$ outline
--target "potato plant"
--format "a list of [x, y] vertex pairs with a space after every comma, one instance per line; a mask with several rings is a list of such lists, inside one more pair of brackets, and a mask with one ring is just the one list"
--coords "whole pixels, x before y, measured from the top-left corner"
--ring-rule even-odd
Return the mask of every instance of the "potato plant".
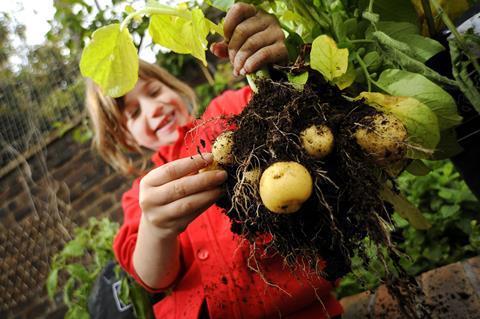
[[[259, 236], [272, 235], [272, 240], [263, 250], [281, 255], [295, 271], [307, 264], [320, 276], [333, 280], [351, 271], [351, 256], [355, 250], [364, 263], [368, 262], [365, 239], [397, 261], [399, 252], [390, 239], [393, 210], [417, 229], [427, 229], [430, 225], [423, 215], [400, 194], [396, 185], [396, 176], [405, 169], [415, 172], [422, 171], [421, 159], [437, 159], [441, 156], [450, 156], [449, 147], [453, 143], [448, 134], [463, 120], [457, 113], [456, 102], [449, 92], [460, 90], [478, 111], [478, 89], [468, 76], [480, 70], [477, 60], [473, 58], [465, 39], [458, 35], [450, 20], [449, 10], [460, 11], [458, 7], [441, 8], [439, 1], [370, 0], [268, 1], [244, 0], [277, 16], [287, 35], [286, 44], [289, 51], [289, 64], [269, 67], [269, 72], [246, 75], [255, 94], [243, 112], [230, 120], [236, 129], [220, 136], [212, 149], [216, 163], [229, 172], [227, 195], [217, 204], [225, 208], [232, 223], [232, 230], [255, 245]], [[80, 65], [83, 76], [92, 77], [111, 96], [122, 96], [137, 82], [138, 58], [127, 27], [129, 21], [147, 16], [150, 20], [149, 32], [154, 42], [180, 53], [190, 53], [205, 63], [206, 38], [209, 33], [222, 33], [222, 28], [205, 18], [199, 8], [187, 8], [186, 4], [173, 8], [150, 1], [144, 9], [130, 11], [123, 23], [100, 28], [93, 35], [93, 40], [84, 51]], [[418, 16], [432, 18], [438, 15], [456, 38], [450, 42], [454, 68], [454, 77], [448, 77], [430, 68], [426, 62], [446, 48], [442, 44], [428, 37], [425, 25], [418, 25]], [[384, 280], [400, 301], [406, 318], [426, 315], [416, 288], [401, 266], [396, 261], [394, 273], [386, 271]], [[207, 4], [226, 11], [235, 1], [211, 1]], [[105, 39], [114, 44], [110, 47], [104, 46]], [[325, 267], [318, 267], [320, 258], [325, 262]], [[252, 249], [252, 258], [256, 257], [256, 249]]]

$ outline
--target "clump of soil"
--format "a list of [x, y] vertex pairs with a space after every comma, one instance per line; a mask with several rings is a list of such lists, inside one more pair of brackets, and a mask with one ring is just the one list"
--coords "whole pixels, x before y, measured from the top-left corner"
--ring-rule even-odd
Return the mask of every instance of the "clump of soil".
[[[353, 140], [353, 132], [361, 119], [377, 111], [359, 102], [349, 102], [342, 97], [340, 92], [328, 85], [317, 87], [308, 85], [300, 92], [287, 83], [265, 80], [259, 83], [259, 93], [254, 95], [250, 103], [240, 115], [232, 119], [237, 128], [233, 136], [233, 147], [234, 165], [226, 167], [230, 177], [228, 181], [226, 198], [219, 204], [225, 208], [232, 222], [232, 231], [253, 242], [261, 235], [268, 234], [273, 237], [266, 248], [278, 253], [285, 258], [288, 264], [295, 265], [300, 257], [314, 267], [320, 255], [327, 262], [322, 274], [332, 281], [350, 271], [350, 256], [367, 233], [381, 243], [387, 240], [381, 220], [389, 220], [388, 212], [378, 194], [380, 189], [379, 176], [382, 172], [373, 162], [368, 159]], [[277, 214], [270, 212], [262, 205], [257, 186], [242, 180], [244, 172], [256, 168], [263, 170], [276, 161], [295, 161], [306, 167], [311, 174], [314, 184], [314, 193], [298, 212], [291, 214]], [[313, 124], [325, 124], [330, 127], [335, 137], [335, 145], [333, 153], [323, 160], [313, 159], [303, 149], [299, 138], [300, 132]]]
[[[257, 83], [259, 89], [243, 112], [231, 120], [237, 129], [233, 133], [233, 150], [234, 164], [225, 167], [229, 174], [226, 196], [217, 204], [225, 209], [232, 223], [232, 230], [257, 246], [259, 239], [269, 238], [262, 247], [266, 252], [279, 253], [291, 267], [308, 264], [318, 274], [332, 281], [351, 271], [351, 258], [356, 250], [368, 261], [361, 244], [366, 235], [375, 243], [384, 247], [390, 252], [394, 252], [387, 230], [392, 210], [384, 203], [379, 194], [383, 182], [390, 178], [388, 174], [364, 154], [354, 140], [353, 133], [358, 126], [366, 115], [372, 115], [378, 111], [360, 102], [347, 101], [339, 90], [317, 79], [300, 91], [286, 83], [264, 80]], [[253, 185], [245, 180], [244, 173], [258, 167], [261, 172], [276, 161], [295, 161], [306, 167], [312, 176], [314, 187], [312, 195], [295, 214], [276, 214], [268, 211], [261, 201], [257, 183]], [[335, 143], [334, 152], [322, 160], [312, 158], [302, 148], [299, 136], [301, 131], [312, 125], [326, 124], [333, 131]], [[320, 262], [320, 258], [327, 263]]]

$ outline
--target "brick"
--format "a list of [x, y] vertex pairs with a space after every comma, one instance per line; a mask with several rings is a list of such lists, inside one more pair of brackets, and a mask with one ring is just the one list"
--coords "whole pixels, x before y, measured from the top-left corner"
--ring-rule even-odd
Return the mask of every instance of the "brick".
[[67, 310], [66, 306], [62, 305], [60, 307], [47, 314], [44, 318], [53, 319], [62, 319], [64, 318], [67, 311]]
[[15, 212], [14, 213], [14, 217], [17, 222], [21, 221], [23, 219], [31, 213], [33, 212], [33, 210], [31, 206], [26, 206], [28, 207], [24, 207]]
[[[440, 319], [447, 318], [477, 318], [480, 311], [480, 257], [476, 257], [465, 261], [455, 263], [429, 271], [417, 277], [424, 292], [426, 305], [430, 312], [429, 316]], [[390, 295], [385, 285], [378, 287], [373, 300], [368, 300], [374, 306], [374, 313], [373, 318], [403, 318], [397, 303]], [[366, 303], [366, 297], [368, 293], [365, 292], [360, 294], [344, 298], [340, 301], [344, 308], [345, 312], [343, 318], [353, 319], [354, 318], [368, 318], [368, 310], [366, 315], [365, 311]]]
[[2, 197], [5, 197], [5, 199], [9, 199], [24, 191], [23, 185], [19, 182], [17, 178], [13, 178], [9, 180], [4, 183], [2, 180]]
[[341, 299], [340, 302], [344, 310], [342, 317], [344, 319], [367, 318], [371, 315], [372, 311], [371, 306], [372, 302], [374, 301], [375, 295], [368, 291], [351, 296], [347, 297]]
[[87, 219], [91, 217], [97, 217], [99, 216], [110, 209], [112, 208], [113, 202], [111, 197], [107, 197], [99, 200], [87, 210], [85, 210], [85, 214], [87, 218]]
[[60, 166], [65, 163], [73, 157], [79, 152], [79, 148], [78, 144], [73, 143], [69, 145], [64, 145], [67, 143], [61, 143], [58, 148], [49, 148], [47, 152], [47, 157], [46, 159], [48, 164], [48, 168], [51, 169]]
[[84, 196], [73, 203], [72, 204], [72, 213], [75, 214], [79, 212], [87, 207], [93, 203], [94, 203], [98, 195], [96, 192], [89, 192]]
[[421, 276], [422, 285], [426, 296], [426, 301], [432, 308], [432, 316], [439, 318], [474, 318], [480, 311], [480, 300], [478, 296], [466, 276], [462, 263], [459, 262], [435, 269], [426, 273]]
[[53, 175], [55, 179], [61, 180], [65, 179], [71, 173], [76, 171], [78, 167], [82, 167], [85, 163], [89, 163], [92, 161], [93, 155], [90, 150], [79, 151], [77, 155], [64, 165], [53, 170]]
[[0, 208], [0, 221], [1, 221], [6, 217], [9, 210], [8, 210], [5, 208]]
[[45, 314], [49, 310], [50, 302], [46, 299], [42, 299], [44, 300], [38, 301], [32, 305], [29, 305], [28, 308], [23, 314], [25, 318], [37, 318], [39, 314]]
[[102, 185], [102, 190], [105, 192], [111, 192], [119, 189], [124, 188], [127, 183], [127, 178], [121, 175], [116, 174], [118, 175], [114, 175]]

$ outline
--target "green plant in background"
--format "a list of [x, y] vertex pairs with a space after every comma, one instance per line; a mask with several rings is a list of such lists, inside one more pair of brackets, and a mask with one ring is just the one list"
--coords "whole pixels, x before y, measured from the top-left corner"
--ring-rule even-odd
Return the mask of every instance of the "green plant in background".
[[433, 226], [427, 231], [420, 231], [409, 228], [405, 221], [396, 215], [395, 221], [405, 240], [399, 244], [411, 258], [403, 260], [404, 265], [409, 272], [414, 275], [430, 269], [476, 255], [480, 252], [480, 228], [478, 224], [480, 220], [480, 203], [470, 191], [450, 161], [428, 163], [432, 170], [428, 175], [421, 177], [415, 177], [407, 173], [402, 175], [399, 181], [399, 186], [411, 202], [418, 206]]
[[[51, 270], [47, 280], [47, 293], [52, 300], [57, 291], [63, 290], [63, 300], [68, 309], [65, 318], [70, 319], [89, 318], [87, 304], [89, 295], [98, 276], [108, 262], [114, 260], [114, 255], [112, 249], [113, 239], [119, 227], [117, 223], [112, 222], [106, 218], [99, 220], [91, 218], [85, 227], [79, 227], [74, 230], [74, 238], [68, 242], [60, 252], [54, 256], [51, 265]], [[115, 272], [121, 277], [120, 294], [122, 301], [126, 304], [132, 303], [137, 318], [152, 318], [152, 311], [148, 297], [141, 287], [127, 277], [120, 274], [120, 269], [117, 264]], [[66, 281], [60, 287], [59, 284], [65, 276]]]
[[[477, 255], [480, 251], [480, 203], [471, 192], [450, 161], [427, 162], [427, 165], [431, 170], [429, 174], [424, 176], [414, 176], [406, 172], [399, 177], [399, 186], [401, 190], [413, 204], [417, 206], [432, 226], [427, 230], [416, 230], [397, 214], [393, 217], [397, 228], [392, 234], [392, 238], [405, 253], [405, 257], [401, 259], [401, 263], [409, 274], [414, 275], [454, 262]], [[368, 269], [361, 267], [361, 259], [357, 256], [352, 259], [352, 273], [343, 278], [337, 292], [340, 297], [351, 295], [375, 287], [379, 284], [379, 277], [378, 269], [382, 269], [375, 255], [371, 254], [371, 262]]]

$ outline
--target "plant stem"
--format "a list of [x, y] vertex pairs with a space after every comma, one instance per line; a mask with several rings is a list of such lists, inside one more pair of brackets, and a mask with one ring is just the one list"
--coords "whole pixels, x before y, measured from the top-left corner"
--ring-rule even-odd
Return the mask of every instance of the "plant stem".
[[422, 5], [424, 13], [426, 19], [429, 32], [430, 36], [432, 37], [436, 35], [436, 30], [432, 12], [429, 0], [422, 0]]
[[372, 44], [377, 42], [373, 40], [361, 39], [357, 39], [355, 40], [347, 40], [347, 42], [354, 44]]
[[371, 92], [371, 85], [372, 83], [383, 91], [388, 93], [386, 89], [379, 84], [379, 83], [372, 79], [365, 63], [358, 53], [357, 51], [355, 54], [355, 57], [359, 64], [361, 68], [365, 75], [367, 82], [368, 88], [368, 92]]
[[367, 69], [367, 67], [363, 60], [358, 53], [359, 52], [355, 52], [355, 57], [357, 60], [361, 68], [364, 73], [365, 77], [367, 81], [368, 88], [368, 92], [371, 92], [371, 84], [372, 80], [369, 73]]
[[324, 29], [329, 30], [330, 26], [330, 24], [328, 20], [326, 21], [319, 16], [314, 8], [310, 8], [306, 7], [303, 1], [294, 1], [294, 8], [298, 11], [301, 16], [308, 17], [312, 22], [316, 22], [317, 23]]
[[474, 54], [472, 54], [470, 50], [466, 44], [462, 35], [458, 31], [454, 24], [450, 19], [443, 9], [436, 0], [430, 0], [440, 16], [441, 16], [442, 20], [447, 27], [452, 33], [455, 39], [459, 46], [459, 47], [468, 58], [472, 64], [478, 74], [480, 75], [480, 66], [477, 59]]
[[368, 12], [373, 13], [373, 5], [375, 0], [371, 0], [369, 1]]

